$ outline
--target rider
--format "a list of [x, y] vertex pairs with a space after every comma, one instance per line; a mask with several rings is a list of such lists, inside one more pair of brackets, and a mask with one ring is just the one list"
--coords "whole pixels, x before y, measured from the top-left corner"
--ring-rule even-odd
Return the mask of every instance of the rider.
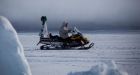
[[41, 32], [39, 34], [42, 39], [44, 37], [44, 33], [42, 32], [44, 32], [45, 22], [47, 21], [47, 17], [46, 16], [42, 16], [41, 18], [42, 24]]
[[68, 33], [72, 31], [68, 28], [68, 22], [64, 21], [62, 25], [59, 30], [59, 34], [62, 39], [66, 41], [65, 42], [67, 41], [68, 43], [70, 41], [70, 37], [69, 37]]
[[42, 25], [44, 25], [47, 20], [47, 17], [45, 16], [43, 16], [41, 17]]

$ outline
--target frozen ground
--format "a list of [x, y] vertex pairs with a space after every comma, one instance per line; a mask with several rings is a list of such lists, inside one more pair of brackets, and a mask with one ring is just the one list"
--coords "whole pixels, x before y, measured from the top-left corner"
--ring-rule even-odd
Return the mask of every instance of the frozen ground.
[[[81, 75], [80, 72], [86, 72], [90, 71], [90, 70], [92, 66], [96, 66], [97, 67], [99, 63], [104, 63], [108, 65], [108, 67], [112, 67], [110, 63], [111, 63], [112, 59], [116, 64], [119, 70], [127, 72], [130, 75], [140, 75], [140, 35], [139, 33], [135, 33], [111, 34], [100, 34], [102, 33], [94, 34], [86, 34], [86, 35], [89, 39], [95, 43], [95, 47], [89, 50], [49, 50], [43, 51], [39, 50], [39, 46], [36, 46], [36, 45], [39, 40], [39, 38], [37, 34], [33, 33], [21, 33], [20, 32], [19, 37], [24, 47], [25, 52], [25, 56], [26, 56], [29, 63], [31, 67], [32, 73], [34, 75], [77, 75]], [[120, 75], [118, 74], [113, 74], [116, 75]]]

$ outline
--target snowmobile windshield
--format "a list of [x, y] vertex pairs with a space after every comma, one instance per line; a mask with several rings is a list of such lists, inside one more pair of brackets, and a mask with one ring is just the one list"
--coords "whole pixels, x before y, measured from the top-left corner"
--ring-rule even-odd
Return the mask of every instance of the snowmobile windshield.
[[76, 28], [78, 27], [74, 27], [72, 34], [83, 34]]

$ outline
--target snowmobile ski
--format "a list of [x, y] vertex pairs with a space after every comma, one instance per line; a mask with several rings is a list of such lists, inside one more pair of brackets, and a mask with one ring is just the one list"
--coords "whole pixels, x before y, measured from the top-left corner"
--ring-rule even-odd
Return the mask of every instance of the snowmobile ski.
[[52, 47], [46, 46], [44, 45], [40, 47], [40, 50], [87, 50], [91, 49], [94, 45], [94, 43], [92, 43], [89, 45], [90, 46], [77, 48], [73, 47], [72, 48], [66, 47], [67, 48], [60, 47], [50, 48]]

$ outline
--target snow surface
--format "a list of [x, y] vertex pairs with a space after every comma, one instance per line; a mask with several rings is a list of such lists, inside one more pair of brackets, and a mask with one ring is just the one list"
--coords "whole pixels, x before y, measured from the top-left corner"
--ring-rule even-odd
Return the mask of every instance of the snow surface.
[[89, 33], [87, 34], [86, 32], [85, 36], [87, 37], [95, 43], [95, 45], [92, 49], [88, 50], [43, 50], [39, 50], [39, 46], [35, 45], [38, 43], [39, 39], [39, 38], [38, 34], [34, 33], [20, 33], [19, 35], [25, 51], [25, 55], [31, 67], [31, 72], [32, 70], [33, 75], [128, 75], [140, 75], [140, 33], [124, 33], [118, 34], [120, 33], [115, 34], [99, 33], [98, 34], [94, 33], [95, 34]]
[[22, 45], [21, 44], [18, 38], [17, 34], [15, 30], [12, 26], [10, 22], [4, 17], [0, 16], [0, 75], [31, 75], [31, 70], [30, 72], [29, 66], [26, 59], [25, 58]]
[[129, 75], [127, 73], [119, 70], [116, 65], [114, 61], [110, 62], [112, 63], [105, 63], [107, 64], [103, 63], [99, 63], [98, 65], [93, 66], [90, 70], [86, 71], [78, 72], [72, 73], [72, 72], [67, 75]]

